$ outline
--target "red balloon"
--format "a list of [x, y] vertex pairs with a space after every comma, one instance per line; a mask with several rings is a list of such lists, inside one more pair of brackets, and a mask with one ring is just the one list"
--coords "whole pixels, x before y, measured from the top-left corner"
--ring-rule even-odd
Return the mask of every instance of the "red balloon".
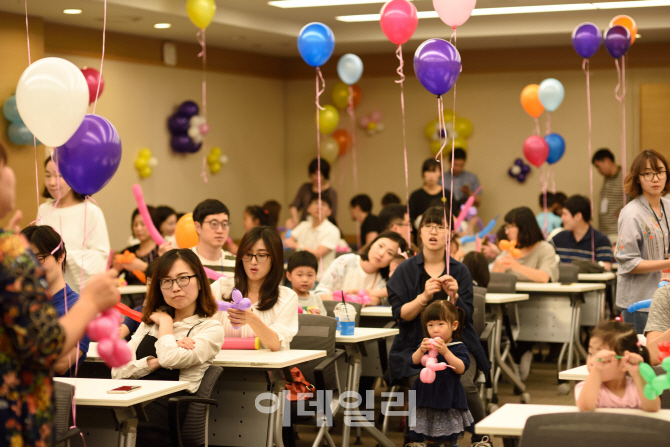
[[391, 0], [384, 5], [381, 10], [380, 27], [389, 40], [395, 44], [400, 45], [405, 43], [410, 39], [417, 27], [418, 23], [417, 9], [413, 4], [406, 0]]
[[524, 143], [523, 148], [524, 155], [527, 160], [536, 167], [540, 167], [547, 159], [549, 155], [549, 147], [546, 141], [540, 136], [535, 135], [527, 138]]
[[[101, 95], [104, 89], [104, 77], [96, 70], [92, 68], [88, 67], [81, 68], [81, 70], [86, 80], [88, 86], [89, 94], [89, 104], [93, 103], [96, 98], [96, 94]], [[100, 82], [100, 88], [98, 94], [98, 82]]]
[[332, 133], [332, 137], [337, 141], [339, 148], [339, 156], [345, 155], [351, 145], [351, 137], [349, 133], [344, 129], [339, 129]]

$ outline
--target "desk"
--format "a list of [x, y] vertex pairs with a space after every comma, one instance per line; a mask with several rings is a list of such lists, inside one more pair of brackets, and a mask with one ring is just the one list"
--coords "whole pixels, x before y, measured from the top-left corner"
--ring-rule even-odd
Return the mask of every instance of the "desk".
[[118, 287], [118, 289], [121, 295], [127, 294], [131, 294], [146, 293], [147, 289], [147, 285], [131, 285], [127, 286], [124, 286]]
[[579, 273], [578, 278], [579, 282], [596, 283], [604, 283], [607, 287], [605, 294], [606, 301], [609, 303], [610, 311], [610, 316], [612, 319], [615, 315], [616, 290], [617, 278], [616, 273], [610, 272], [605, 272], [601, 273]]
[[559, 372], [559, 380], [581, 381], [585, 380], [588, 376], [588, 369], [586, 365], [581, 366], [577, 367], [567, 370]]
[[[183, 381], [163, 381], [112, 379], [54, 378], [54, 380], [70, 384], [75, 386], [76, 406], [89, 407], [84, 411], [77, 411], [77, 424], [82, 431], [89, 445], [95, 445], [96, 447], [117, 446], [134, 447], [136, 442], [138, 415], [143, 413], [142, 405], [160, 397], [183, 390], [188, 388], [189, 382]], [[125, 394], [107, 394], [107, 391], [124, 385], [140, 385], [141, 389]], [[115, 420], [108, 417], [111, 410]], [[113, 433], [118, 430], [118, 434]]]
[[391, 306], [369, 306], [361, 309], [361, 317], [377, 317], [392, 318], [392, 310]]

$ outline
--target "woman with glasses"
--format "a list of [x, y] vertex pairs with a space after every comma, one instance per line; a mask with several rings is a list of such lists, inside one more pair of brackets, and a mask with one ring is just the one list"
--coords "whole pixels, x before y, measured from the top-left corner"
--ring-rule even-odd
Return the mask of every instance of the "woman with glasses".
[[237, 337], [241, 338], [258, 337], [263, 347], [275, 351], [289, 349], [290, 342], [298, 330], [298, 296], [293, 290], [280, 285], [284, 277], [283, 245], [280, 236], [272, 227], [254, 227], [246, 233], [241, 240], [235, 266], [235, 278], [222, 278], [211, 284], [214, 299], [228, 301], [232, 300], [232, 292], [235, 287], [246, 297], [250, 299], [252, 306], [246, 311], [230, 309], [226, 312], [219, 312], [213, 317], [222, 322], [226, 337]]
[[616, 305], [623, 309], [624, 321], [634, 326], [638, 333], [642, 334], [646, 325], [649, 309], [644, 309], [630, 314], [626, 308], [630, 305], [643, 300], [651, 299], [662, 277], [670, 275], [661, 273], [670, 271], [670, 232], [669, 219], [666, 213], [670, 211], [670, 201], [662, 196], [670, 190], [668, 186], [668, 164], [664, 156], [653, 150], [645, 150], [636, 156], [625, 179], [625, 192], [634, 199], [622, 209], [618, 221], [618, 237], [614, 253], [619, 266], [617, 277]]
[[[194, 394], [198, 389], [204, 374], [221, 348], [224, 340], [224, 330], [219, 322], [211, 318], [217, 310], [205, 272], [197, 256], [190, 249], [172, 249], [160, 257], [154, 271], [148, 291], [141, 324], [128, 344], [133, 354], [133, 360], [124, 366], [112, 369], [112, 378], [119, 379], [177, 380], [190, 382], [188, 389], [159, 398], [144, 408], [149, 420], [138, 423], [137, 445], [172, 445], [168, 423], [168, 401], [170, 397]], [[188, 407], [180, 408], [180, 425], [184, 420]]]

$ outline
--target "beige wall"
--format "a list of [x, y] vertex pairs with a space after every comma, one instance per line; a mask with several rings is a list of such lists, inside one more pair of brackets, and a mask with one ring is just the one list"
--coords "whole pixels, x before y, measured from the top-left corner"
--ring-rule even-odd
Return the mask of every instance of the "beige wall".
[[[484, 187], [481, 215], [485, 221], [514, 207], [526, 205], [536, 210], [539, 191], [540, 169], [534, 169], [524, 185], [508, 177], [507, 171], [515, 158], [522, 157], [522, 146], [525, 138], [534, 132], [534, 122], [523, 110], [519, 102], [520, 91], [528, 84], [537, 83], [548, 77], [556, 77], [565, 85], [566, 97], [560, 108], [552, 114], [552, 130], [566, 139], [566, 154], [555, 166], [556, 189], [569, 194], [589, 194], [589, 161], [587, 147], [587, 123], [585, 77], [580, 68], [580, 61], [575, 57], [575, 70], [548, 72], [467, 73], [467, 60], [457, 86], [456, 112], [472, 122], [474, 131], [469, 140], [467, 169], [477, 174]], [[404, 199], [405, 188], [399, 89], [393, 77], [364, 78], [359, 83], [363, 93], [362, 100], [356, 111], [358, 117], [379, 108], [385, 115], [385, 130], [371, 138], [358, 129], [357, 141], [359, 192], [366, 192], [373, 198], [375, 213], [379, 212], [381, 196], [391, 190]], [[306, 165], [316, 152], [314, 121], [314, 81], [287, 81], [286, 130], [287, 164], [286, 173], [288, 198], [307, 179]], [[423, 132], [426, 122], [437, 117], [437, 100], [420, 85], [416, 78], [408, 77], [405, 83], [405, 98], [410, 192], [421, 186], [421, 163], [432, 154]], [[613, 63], [610, 70], [593, 70], [591, 80], [591, 93], [593, 116], [593, 150], [603, 147], [610, 147], [620, 163], [620, 123], [618, 103], [615, 99], [616, 72]], [[634, 69], [634, 62], [627, 72], [627, 88], [626, 103], [628, 163], [639, 150], [639, 84], [651, 82], [666, 82], [670, 74], [670, 69]], [[356, 232], [347, 212], [349, 199], [354, 195], [351, 158], [348, 154], [337, 162], [331, 179], [340, 196], [339, 222], [345, 234]], [[338, 79], [328, 78], [322, 104], [330, 103], [330, 90]], [[594, 169], [594, 192], [597, 197], [603, 179]], [[449, 93], [445, 99], [445, 108], [451, 108], [453, 96]], [[348, 126], [348, 117], [341, 113], [341, 118]], [[545, 118], [541, 117], [541, 127], [544, 134]], [[344, 180], [340, 186], [340, 174]]]

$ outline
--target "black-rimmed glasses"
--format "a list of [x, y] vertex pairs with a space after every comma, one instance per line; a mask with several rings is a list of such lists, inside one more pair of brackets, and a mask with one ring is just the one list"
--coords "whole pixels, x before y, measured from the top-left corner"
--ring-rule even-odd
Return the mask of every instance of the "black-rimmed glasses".
[[161, 289], [168, 289], [172, 288], [175, 281], [179, 287], [186, 287], [190, 282], [190, 278], [198, 277], [195, 275], [191, 275], [189, 276], [181, 276], [175, 279], [171, 279], [167, 278], [165, 279], [161, 279], [159, 284]]

